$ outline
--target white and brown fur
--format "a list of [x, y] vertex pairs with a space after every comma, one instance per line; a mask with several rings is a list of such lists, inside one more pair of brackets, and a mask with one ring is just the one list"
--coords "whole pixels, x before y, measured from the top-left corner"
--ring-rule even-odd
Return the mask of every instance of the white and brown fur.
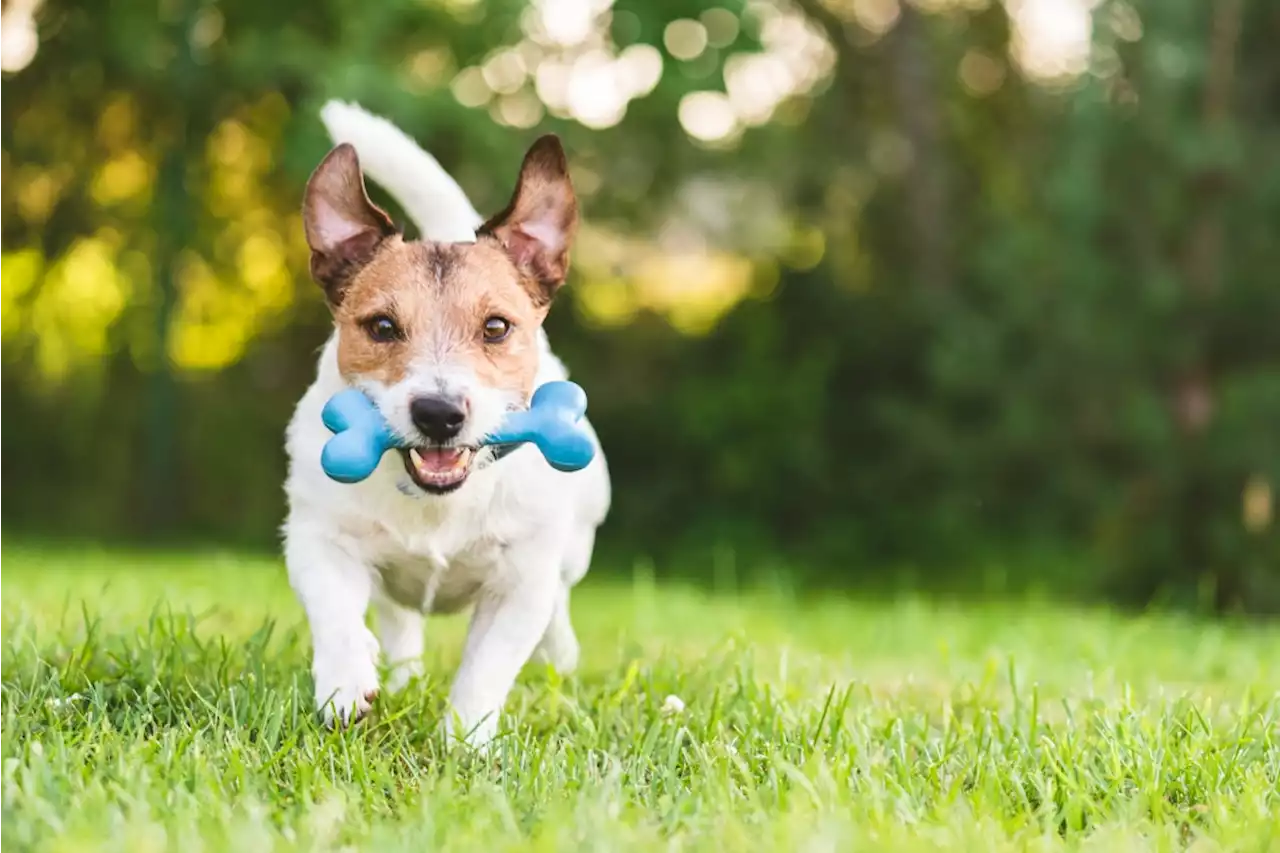
[[[569, 617], [570, 589], [588, 570], [596, 529], [607, 513], [611, 491], [603, 454], [580, 473], [557, 473], [529, 446], [495, 461], [492, 451], [472, 448], [513, 408], [525, 406], [537, 385], [568, 377], [540, 327], [565, 276], [578, 212], [562, 149], [555, 137], [542, 137], [526, 154], [509, 207], [483, 224], [461, 190], [428, 154], [389, 123], [352, 105], [328, 103], [321, 115], [338, 145], [322, 162], [308, 182], [303, 209], [314, 279], [323, 288], [334, 318], [334, 332], [321, 353], [316, 380], [300, 401], [287, 432], [289, 514], [284, 529], [287, 572], [312, 628], [315, 699], [327, 722], [352, 720], [367, 712], [381, 688], [398, 689], [421, 671], [425, 615], [474, 607], [461, 662], [450, 691], [445, 730], [477, 746], [492, 740], [504, 702], [520, 670], [536, 652], [563, 673], [575, 668], [579, 649]], [[320, 469], [321, 449], [330, 436], [320, 419], [321, 408], [335, 392], [353, 386], [367, 391], [393, 428], [421, 450], [422, 457], [389, 452], [370, 478], [354, 485], [332, 481]], [[424, 238], [407, 241], [366, 195], [361, 166], [413, 216]], [[423, 398], [445, 402], [458, 416], [446, 436], [422, 417]], [[452, 467], [419, 475], [418, 461], [447, 457]], [[377, 636], [365, 627], [369, 605], [375, 609]], [[379, 680], [380, 664], [390, 668], [385, 686]]]

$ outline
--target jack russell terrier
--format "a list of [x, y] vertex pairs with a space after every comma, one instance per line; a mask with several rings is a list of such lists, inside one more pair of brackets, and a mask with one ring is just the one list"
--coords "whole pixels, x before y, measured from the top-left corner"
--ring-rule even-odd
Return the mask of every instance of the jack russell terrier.
[[[353, 105], [330, 101], [320, 115], [336, 144], [306, 184], [303, 216], [312, 276], [324, 291], [336, 327], [320, 355], [316, 379], [300, 400], [287, 432], [289, 512], [283, 531], [289, 580], [306, 612], [312, 634], [315, 699], [326, 723], [348, 724], [368, 712], [379, 690], [379, 653], [390, 671], [385, 687], [394, 692], [422, 671], [424, 615], [474, 608], [445, 718], [445, 733], [482, 747], [497, 733], [498, 715], [521, 668], [534, 655], [564, 674], [576, 667], [579, 651], [569, 614], [570, 590], [589, 568], [596, 532], [610, 505], [610, 481], [601, 451], [586, 469], [573, 473], [557, 472], [528, 444], [502, 457], [477, 443], [511, 411], [525, 407], [538, 385], [568, 376], [550, 348], [541, 325], [564, 278], [579, 214], [563, 150], [555, 136], [543, 136], [527, 151], [509, 206], [484, 222], [459, 187], [431, 156], [390, 123]], [[321, 470], [321, 450], [330, 436], [320, 417], [325, 401], [348, 386], [365, 391], [407, 447], [386, 454], [372, 476], [353, 485], [333, 481]], [[407, 241], [366, 194], [361, 168], [399, 202], [421, 230], [422, 240]], [[378, 635], [369, 632], [364, 617], [372, 602]]]

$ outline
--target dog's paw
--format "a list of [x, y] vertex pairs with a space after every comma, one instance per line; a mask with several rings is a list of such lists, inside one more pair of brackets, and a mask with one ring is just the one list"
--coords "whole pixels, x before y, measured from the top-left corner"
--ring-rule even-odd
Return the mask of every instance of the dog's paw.
[[378, 688], [360, 693], [348, 690], [339, 690], [332, 693], [331, 698], [321, 699], [317, 690], [317, 699], [324, 724], [330, 728], [344, 728], [361, 720], [371, 711], [373, 702], [378, 694]]
[[423, 675], [424, 669], [422, 661], [416, 659], [392, 664], [384, 686], [388, 694], [393, 695], [399, 692], [413, 680], [419, 678]]
[[379, 691], [379, 684], [376, 663], [377, 647], [376, 640], [366, 631], [364, 635], [347, 642], [317, 646], [313, 668], [316, 706], [327, 726], [352, 724], [368, 714]]
[[498, 714], [494, 713], [477, 722], [467, 722], [458, 717], [456, 713], [447, 713], [440, 727], [447, 746], [458, 747], [484, 754], [488, 753], [493, 744], [498, 731]]
[[579, 644], [575, 640], [565, 648], [559, 649], [557, 656], [551, 659], [551, 664], [559, 675], [566, 676], [575, 672], [579, 666], [580, 653]]
[[580, 645], [572, 629], [566, 625], [553, 625], [544, 636], [535, 650], [533, 660], [538, 663], [548, 664], [561, 676], [566, 676], [574, 672], [578, 667], [580, 655]]
[[573, 673], [578, 667], [580, 652], [576, 639], [570, 638], [570, 642], [549, 643], [545, 640], [534, 652], [532, 659], [536, 664], [550, 665], [559, 676], [567, 676]]

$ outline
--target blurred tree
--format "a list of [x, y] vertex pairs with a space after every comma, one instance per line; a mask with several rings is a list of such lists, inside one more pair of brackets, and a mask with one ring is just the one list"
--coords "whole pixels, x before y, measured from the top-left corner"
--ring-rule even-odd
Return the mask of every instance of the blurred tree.
[[106, 536], [146, 531], [269, 542], [282, 515], [280, 434], [329, 323], [307, 270], [297, 211], [303, 180], [328, 146], [315, 112], [327, 97], [344, 97], [390, 117], [429, 147], [485, 210], [504, 203], [523, 147], [546, 129], [565, 135], [587, 217], [566, 298], [548, 320], [559, 349], [586, 387], [620, 487], [607, 539], [631, 552], [776, 554], [831, 580], [872, 574], [889, 559], [922, 562], [940, 584], [977, 554], [1030, 548], [1077, 557], [1073, 576], [1048, 578], [1037, 555], [1024, 578], [1140, 601], [1167, 594], [1224, 608], [1280, 605], [1280, 534], [1273, 494], [1280, 477], [1280, 289], [1275, 288], [1280, 214], [1280, 60], [1271, 43], [1276, 11], [1261, 0], [1094, 3], [1090, 41], [1053, 52], [1031, 39], [1032, 0], [1009, 6], [977, 0], [732, 0], [311, 3], [188, 0], [46, 3], [36, 9], [38, 49], [24, 68], [6, 63], [3, 105], [3, 380], [8, 527]]

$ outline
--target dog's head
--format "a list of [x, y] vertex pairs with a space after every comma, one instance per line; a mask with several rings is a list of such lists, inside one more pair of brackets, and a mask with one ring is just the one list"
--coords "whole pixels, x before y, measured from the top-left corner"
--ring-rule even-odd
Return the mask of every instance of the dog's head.
[[543, 136], [526, 153], [511, 203], [481, 227], [473, 244], [404, 240], [385, 212], [369, 201], [355, 149], [346, 143], [333, 149], [307, 182], [303, 211], [313, 277], [323, 287], [337, 327], [339, 370], [347, 381], [368, 393], [392, 427], [412, 445], [401, 453], [410, 476], [421, 489], [438, 495], [460, 487], [471, 471], [480, 438], [495, 429], [508, 411], [528, 404], [538, 363], [538, 330], [567, 272], [569, 248], [577, 225], [577, 207], [562, 147], [555, 136]]

